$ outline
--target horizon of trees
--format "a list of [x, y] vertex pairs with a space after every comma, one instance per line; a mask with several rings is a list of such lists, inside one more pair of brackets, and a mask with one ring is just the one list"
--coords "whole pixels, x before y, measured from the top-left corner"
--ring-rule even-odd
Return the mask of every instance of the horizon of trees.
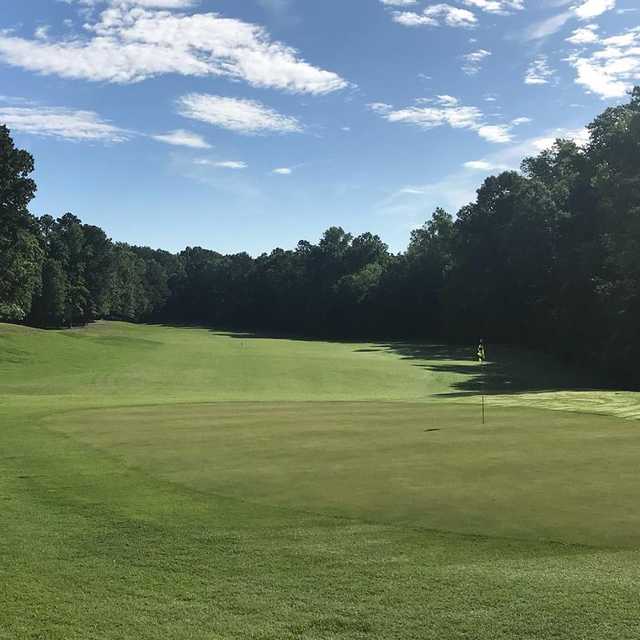
[[394, 255], [378, 236], [367, 233], [354, 237], [339, 227], [329, 227], [317, 244], [303, 240], [292, 250], [277, 249], [254, 258], [245, 253], [226, 255], [199, 247], [189, 247], [177, 254], [111, 241], [100, 227], [84, 224], [74, 215], [32, 217], [27, 208], [37, 188], [30, 176], [34, 166], [30, 153], [16, 148], [6, 127], [0, 127], [0, 321], [20, 322], [39, 327], [75, 326], [99, 319], [215, 325], [228, 328], [276, 331], [308, 336], [340, 338], [415, 338], [473, 342], [482, 336], [489, 342], [511, 343], [544, 350], [574, 362], [600, 367], [609, 378], [636, 387], [640, 384], [640, 110], [640, 87], [635, 87], [627, 104], [608, 108], [589, 125], [589, 142], [582, 148], [570, 140], [557, 140], [551, 148], [523, 160], [520, 172], [508, 171], [487, 178], [478, 190], [476, 200], [460, 209], [455, 218], [439, 207], [425, 225], [411, 232], [408, 250]]

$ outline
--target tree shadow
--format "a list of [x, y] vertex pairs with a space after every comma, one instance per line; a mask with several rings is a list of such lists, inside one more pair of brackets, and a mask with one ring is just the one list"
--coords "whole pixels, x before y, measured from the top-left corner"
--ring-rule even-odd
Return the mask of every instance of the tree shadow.
[[620, 389], [607, 382], [595, 372], [564, 362], [549, 354], [516, 346], [504, 345], [487, 345], [487, 361], [481, 365], [476, 358], [477, 344], [448, 344], [399, 340], [390, 341], [365, 339], [360, 340], [301, 335], [278, 331], [255, 331], [197, 325], [187, 325], [162, 323], [162, 326], [205, 329], [216, 335], [244, 341], [265, 339], [354, 345], [354, 353], [368, 354], [381, 353], [391, 354], [408, 361], [414, 366], [433, 373], [451, 377], [450, 387], [454, 390], [436, 396], [452, 398], [479, 395], [501, 395], [519, 393], [538, 393], [554, 391], [583, 391]]
[[612, 387], [593, 371], [582, 369], [563, 362], [551, 355], [515, 346], [503, 345], [488, 345], [486, 362], [481, 364], [477, 360], [476, 353], [477, 345], [404, 343], [400, 342], [379, 343], [375, 348], [355, 349], [359, 352], [380, 351], [394, 354], [402, 359], [411, 361], [413, 365], [427, 371], [452, 377], [451, 386], [455, 391], [436, 395], [443, 397], [462, 397], [468, 395], [498, 395], [529, 392], [604, 390]]

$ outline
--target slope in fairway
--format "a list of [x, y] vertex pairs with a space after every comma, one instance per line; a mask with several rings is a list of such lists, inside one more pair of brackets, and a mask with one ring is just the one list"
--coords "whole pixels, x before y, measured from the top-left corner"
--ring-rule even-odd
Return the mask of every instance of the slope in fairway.
[[[637, 395], [587, 391], [572, 373], [544, 360], [504, 352], [500, 367], [488, 368], [490, 388], [501, 393], [489, 402], [489, 425], [480, 426], [477, 401], [478, 371], [467, 350], [419, 345], [353, 344], [255, 338], [194, 329], [99, 323], [86, 329], [50, 333], [0, 325], [0, 586], [0, 639], [173, 638], [411, 638], [456, 639], [637, 638], [640, 564], [637, 465], [640, 443], [639, 423], [614, 416], [637, 413]], [[579, 412], [590, 397], [605, 415]]]

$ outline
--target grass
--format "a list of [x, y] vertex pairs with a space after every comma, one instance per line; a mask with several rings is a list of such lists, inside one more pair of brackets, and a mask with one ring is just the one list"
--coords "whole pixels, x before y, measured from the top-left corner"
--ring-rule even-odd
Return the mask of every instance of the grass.
[[0, 639], [7, 639], [353, 639], [368, 638], [463, 639], [637, 639], [639, 625], [640, 491], [636, 467], [640, 452], [639, 404], [637, 394], [591, 389], [593, 382], [546, 359], [509, 350], [491, 351], [494, 362], [486, 366], [489, 422], [479, 425], [479, 367], [469, 359], [474, 349], [452, 349], [431, 345], [330, 343], [262, 338], [191, 329], [98, 323], [86, 329], [50, 333], [0, 324]]

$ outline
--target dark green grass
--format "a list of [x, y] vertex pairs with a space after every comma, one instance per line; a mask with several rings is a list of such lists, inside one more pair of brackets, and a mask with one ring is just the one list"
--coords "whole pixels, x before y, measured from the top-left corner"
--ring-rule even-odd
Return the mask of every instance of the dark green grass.
[[205, 331], [101, 323], [85, 331], [44, 333], [0, 326], [0, 639], [5, 640], [288, 638], [568, 639], [637, 639], [640, 561], [638, 542], [638, 423], [607, 416], [491, 406], [488, 426], [481, 428], [476, 397], [452, 405], [433, 398], [472, 384], [476, 369], [461, 353], [432, 359], [403, 358], [396, 347], [238, 339]]

